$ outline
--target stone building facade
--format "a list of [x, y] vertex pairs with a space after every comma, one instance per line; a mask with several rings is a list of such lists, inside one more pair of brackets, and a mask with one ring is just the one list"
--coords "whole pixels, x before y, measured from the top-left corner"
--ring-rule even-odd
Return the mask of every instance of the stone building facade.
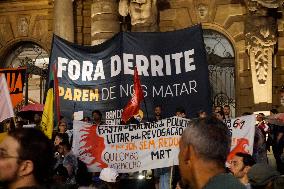
[[[134, 0], [35, 0], [2, 0], [0, 4], [0, 68], [9, 67], [14, 67], [18, 66], [11, 61], [20, 54], [15, 53], [19, 46], [28, 43], [35, 45], [43, 50], [47, 57], [50, 52], [53, 32], [62, 37], [72, 42], [83, 45], [93, 45], [98, 44], [108, 39], [118, 32], [123, 31], [158, 31], [163, 32], [177, 30], [201, 23], [205, 32], [210, 30], [209, 35], [216, 33], [226, 39], [231, 46], [233, 53], [229, 53], [224, 49], [229, 56], [213, 58], [216, 62], [221, 61], [225, 62], [228, 60], [233, 61], [234, 70], [232, 79], [233, 93], [229, 101], [223, 95], [214, 103], [223, 105], [227, 103], [233, 103], [237, 115], [247, 112], [252, 112], [262, 110], [268, 110], [272, 108], [281, 108], [280, 99], [280, 90], [284, 83], [284, 35], [283, 0]], [[39, 86], [38, 80], [31, 78], [31, 90]], [[221, 43], [218, 39], [214, 46]]]

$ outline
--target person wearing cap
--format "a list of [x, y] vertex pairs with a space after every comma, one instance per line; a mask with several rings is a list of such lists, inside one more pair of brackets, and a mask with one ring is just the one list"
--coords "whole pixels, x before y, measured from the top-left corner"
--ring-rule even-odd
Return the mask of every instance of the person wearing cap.
[[101, 188], [113, 189], [118, 188], [117, 183], [118, 185], [118, 179], [119, 175], [117, 171], [118, 170], [116, 170], [112, 168], [103, 168], [101, 172], [99, 177], [102, 182], [101, 181], [100, 186], [97, 186], [98, 188], [103, 187]]
[[274, 181], [281, 175], [277, 171], [267, 164], [259, 163], [258, 163], [251, 167], [251, 168], [248, 173], [248, 178], [252, 189], [273, 189]]

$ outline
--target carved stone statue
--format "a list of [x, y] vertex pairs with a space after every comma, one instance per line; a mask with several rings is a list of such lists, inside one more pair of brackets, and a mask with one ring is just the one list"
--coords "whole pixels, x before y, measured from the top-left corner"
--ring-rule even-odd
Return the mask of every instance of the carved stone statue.
[[23, 36], [27, 36], [28, 34], [29, 28], [28, 19], [25, 17], [19, 17], [18, 20], [18, 26], [17, 24], [18, 28], [18, 31], [19, 35]]
[[157, 0], [120, 0], [119, 3], [119, 13], [120, 15], [125, 17], [129, 14], [131, 18], [132, 31], [158, 31], [157, 18], [158, 13], [157, 12]]
[[254, 57], [254, 63], [256, 67], [257, 81], [258, 79], [259, 84], [266, 84], [268, 65], [273, 63], [268, 61], [272, 60], [272, 55], [274, 51], [274, 46], [276, 43], [276, 35], [275, 37], [276, 29], [276, 23], [274, 19], [270, 18], [252, 17], [251, 19], [247, 19], [247, 23], [246, 21], [247, 27], [245, 28], [251, 28], [251, 30], [246, 32], [246, 47], [248, 51], [249, 55]]
[[200, 3], [202, 4], [199, 4], [197, 8], [198, 12], [198, 16], [202, 19], [205, 19], [208, 14], [208, 6], [204, 4]]
[[270, 9], [274, 9], [275, 12], [277, 7], [281, 7], [284, 1], [282, 0], [247, 0], [246, 2], [248, 13], [246, 20], [245, 27], [245, 35], [246, 47], [249, 57], [249, 61], [251, 70], [253, 87], [254, 99], [255, 104], [264, 103], [272, 104], [272, 69], [274, 52], [274, 48], [276, 44], [277, 40], [276, 33], [277, 29], [276, 24], [276, 19], [269, 16], [268, 11]]
[[271, 17], [251, 16], [246, 19], [246, 24], [245, 28], [246, 28], [245, 36], [246, 42], [246, 48], [250, 58], [251, 71], [252, 75], [253, 87], [255, 103], [259, 103], [263, 102], [272, 103], [272, 64], [274, 51], [274, 47], [276, 43], [276, 20]]

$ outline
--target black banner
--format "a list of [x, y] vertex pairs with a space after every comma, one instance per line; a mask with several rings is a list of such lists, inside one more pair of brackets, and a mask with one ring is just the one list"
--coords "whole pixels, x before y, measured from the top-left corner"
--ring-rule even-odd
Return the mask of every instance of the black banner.
[[163, 117], [170, 117], [174, 115], [177, 107], [183, 107], [186, 111], [187, 117], [193, 117], [200, 109], [210, 112], [211, 107], [210, 101], [208, 71], [201, 26], [197, 25], [190, 28], [171, 32], [143, 33], [120, 33], [116, 35], [111, 39], [100, 45], [89, 47], [76, 45], [68, 42], [54, 35], [50, 65], [56, 64], [59, 89], [59, 98], [61, 115], [70, 119], [74, 111], [84, 110], [84, 116], [91, 116], [91, 112], [96, 109], [103, 113], [103, 118], [107, 124], [119, 124], [123, 108], [131, 98], [133, 87], [133, 81], [134, 67], [136, 66], [140, 77], [146, 104], [142, 103], [141, 109], [144, 111], [144, 119], [147, 120], [146, 108], [148, 110], [149, 120], [154, 114], [154, 108], [157, 104], [162, 106], [162, 113]]

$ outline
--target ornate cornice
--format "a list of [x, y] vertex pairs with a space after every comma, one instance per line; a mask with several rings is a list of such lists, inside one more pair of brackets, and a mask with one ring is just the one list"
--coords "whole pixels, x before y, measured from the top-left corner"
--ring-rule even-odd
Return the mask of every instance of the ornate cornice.
[[247, 0], [250, 1], [255, 2], [259, 4], [264, 7], [269, 8], [277, 8], [282, 6], [284, 2], [283, 0]]
[[251, 15], [263, 16], [267, 16], [267, 13], [268, 9], [276, 9], [280, 7], [283, 7], [284, 3], [284, 0], [247, 0], [245, 1], [248, 11], [248, 13]]
[[270, 47], [275, 45], [277, 40], [276, 37], [276, 22], [274, 18], [270, 17], [265, 17], [251, 16], [246, 19], [246, 24], [245, 22], [246, 27], [245, 32], [247, 49], [251, 49], [250, 48], [255, 46], [266, 47]]

